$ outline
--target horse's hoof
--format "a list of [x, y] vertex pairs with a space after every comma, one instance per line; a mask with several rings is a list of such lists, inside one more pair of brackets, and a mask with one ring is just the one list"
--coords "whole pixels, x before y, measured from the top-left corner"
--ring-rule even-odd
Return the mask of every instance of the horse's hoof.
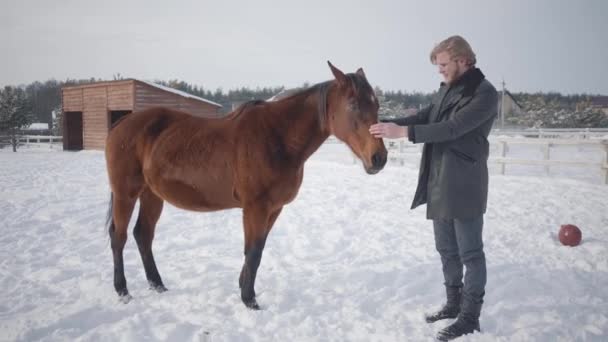
[[119, 301], [125, 304], [129, 303], [131, 301], [132, 297], [130, 294], [126, 293], [126, 294], [119, 295]]
[[150, 282], [150, 288], [148, 289], [156, 291], [158, 293], [162, 293], [168, 291], [168, 290], [164, 285], [160, 284], [161, 285], [151, 284]]
[[248, 308], [252, 310], [259, 310], [261, 309], [257, 302], [254, 297], [254, 299], [248, 300], [243, 300], [243, 302], [246, 306]]

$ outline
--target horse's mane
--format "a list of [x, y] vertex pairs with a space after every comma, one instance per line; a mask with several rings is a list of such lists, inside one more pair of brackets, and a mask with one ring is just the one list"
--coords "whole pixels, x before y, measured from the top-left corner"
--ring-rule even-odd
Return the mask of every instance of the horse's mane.
[[236, 109], [225, 118], [230, 119], [235, 119], [237, 118], [244, 112], [248, 109], [252, 107], [266, 103], [266, 101], [257, 99], [255, 100], [251, 100], [243, 103]]
[[326, 127], [327, 115], [327, 95], [329, 87], [333, 80], [322, 82], [314, 85], [310, 87], [296, 92], [276, 101], [278, 102], [303, 100], [316, 93], [317, 93], [319, 97], [317, 115], [318, 113], [319, 124], [319, 128], [324, 131]]
[[327, 118], [327, 94], [329, 86], [332, 82], [331, 80], [316, 84], [308, 88], [294, 92], [286, 96], [277, 100], [267, 101], [258, 99], [245, 102], [232, 112], [226, 119], [235, 119], [239, 117], [250, 108], [255, 106], [273, 103], [281, 103], [289, 101], [291, 102], [296, 101], [303, 101], [311, 95], [318, 93], [319, 97], [318, 106], [318, 112], [320, 127], [321, 131], [325, 129]]
[[[329, 87], [333, 80], [328, 81], [322, 82], [301, 90], [296, 91], [282, 98], [271, 101], [265, 101], [259, 99], [248, 101], [240, 105], [229, 117], [231, 119], [237, 118], [248, 109], [255, 106], [270, 103], [281, 103], [289, 101], [303, 101], [310, 96], [316, 93], [319, 97], [317, 114], [318, 114], [320, 130], [325, 130], [327, 123], [327, 95]], [[352, 73], [344, 75], [350, 80], [356, 91], [358, 94], [362, 90], [366, 91], [371, 89], [371, 87], [365, 78]]]
[[[277, 101], [283, 101], [297, 97], [307, 97], [315, 92], [319, 93], [318, 111], [321, 127], [323, 130], [327, 117], [327, 94], [329, 87], [329, 85], [334, 81], [332, 80], [316, 84], [308, 88], [289, 95]], [[357, 94], [361, 94], [363, 92], [373, 92], [371, 86], [365, 78], [354, 73], [344, 74], [351, 82]]]

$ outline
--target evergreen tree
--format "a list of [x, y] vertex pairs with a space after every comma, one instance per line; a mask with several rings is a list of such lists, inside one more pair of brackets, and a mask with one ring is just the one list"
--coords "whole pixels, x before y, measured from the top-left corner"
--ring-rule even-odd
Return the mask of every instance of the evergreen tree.
[[13, 152], [15, 153], [19, 142], [18, 139], [21, 129], [32, 123], [31, 106], [24, 90], [19, 88], [7, 86], [2, 90], [0, 90], [0, 135], [6, 136], [13, 148]]

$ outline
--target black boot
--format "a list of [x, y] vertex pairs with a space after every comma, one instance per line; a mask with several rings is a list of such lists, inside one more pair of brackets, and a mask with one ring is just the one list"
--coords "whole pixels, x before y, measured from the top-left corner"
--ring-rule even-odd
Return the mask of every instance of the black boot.
[[454, 323], [438, 332], [437, 339], [440, 341], [449, 341], [464, 335], [474, 333], [475, 331], [480, 332], [479, 318], [481, 307], [481, 303], [463, 303], [462, 312], [458, 315], [458, 319]]
[[454, 287], [446, 286], [446, 293], [447, 299], [446, 303], [439, 311], [429, 314], [425, 314], [425, 319], [427, 323], [431, 323], [435, 322], [439, 320], [447, 319], [456, 318], [460, 312], [461, 306], [461, 293], [462, 287]]

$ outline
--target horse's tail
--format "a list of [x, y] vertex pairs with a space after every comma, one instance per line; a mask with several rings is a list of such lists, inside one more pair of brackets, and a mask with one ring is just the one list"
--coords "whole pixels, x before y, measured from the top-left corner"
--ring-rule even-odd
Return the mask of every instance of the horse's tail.
[[108, 231], [109, 234], [111, 234], [111, 230], [113, 229], [113, 204], [113, 194], [111, 191], [109, 205], [106, 219], [106, 223], [105, 226]]

